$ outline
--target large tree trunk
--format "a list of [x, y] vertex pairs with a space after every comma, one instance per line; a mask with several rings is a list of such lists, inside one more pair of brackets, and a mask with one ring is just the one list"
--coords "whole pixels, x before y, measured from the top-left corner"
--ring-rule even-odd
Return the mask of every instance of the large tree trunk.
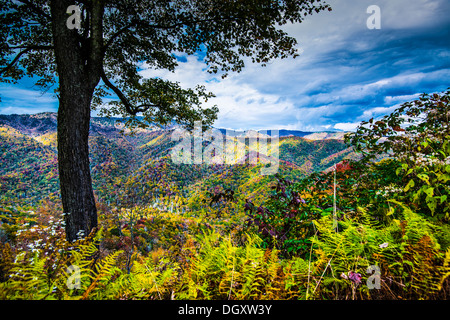
[[65, 219], [66, 225], [66, 237], [68, 241], [73, 241], [79, 236], [87, 236], [93, 228], [97, 227], [97, 214], [92, 186], [89, 163], [88, 139], [90, 116], [90, 106], [92, 95], [87, 92], [78, 92], [75, 90], [61, 90], [60, 103], [58, 113], [58, 159], [61, 196], [64, 213], [66, 213]]
[[94, 90], [100, 79], [101, 71], [101, 51], [102, 45], [101, 36], [101, 17], [103, 8], [100, 2], [93, 4], [92, 17], [91, 41], [83, 40], [76, 30], [70, 30], [66, 24], [68, 16], [66, 12], [68, 6], [72, 4], [70, 0], [55, 0], [51, 2], [53, 38], [60, 91], [58, 115], [58, 126], [57, 130], [59, 174], [62, 204], [65, 215], [66, 229], [66, 237], [69, 242], [75, 240], [80, 236], [87, 236], [97, 225], [97, 213], [92, 186], [89, 163], [88, 141], [90, 118], [90, 105]]

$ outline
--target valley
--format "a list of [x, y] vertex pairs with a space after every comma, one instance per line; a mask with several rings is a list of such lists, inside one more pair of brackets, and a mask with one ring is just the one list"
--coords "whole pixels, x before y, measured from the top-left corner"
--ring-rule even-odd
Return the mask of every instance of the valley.
[[[141, 129], [133, 133], [127, 131], [121, 132], [122, 127], [116, 123], [116, 119], [93, 118], [91, 122], [89, 143], [91, 171], [95, 193], [99, 200], [117, 204], [127, 205], [148, 203], [167, 193], [175, 193], [181, 196], [188, 197], [201, 190], [205, 191], [218, 185], [235, 188], [256, 181], [261, 184], [266, 183], [271, 177], [260, 179], [251, 174], [252, 170], [256, 171], [247, 161], [236, 165], [196, 165], [176, 164], [171, 160], [170, 151], [176, 143], [170, 139], [174, 128], [163, 130], [157, 128]], [[35, 204], [44, 199], [58, 200], [59, 190], [57, 159], [56, 113], [44, 113], [32, 115], [0, 115], [0, 189], [2, 193], [0, 199], [3, 205], [15, 203]], [[345, 144], [342, 139], [317, 139], [317, 132], [308, 139], [309, 133], [297, 132], [305, 137], [293, 135], [293, 131], [280, 132], [279, 151], [280, 173], [293, 179], [301, 178], [315, 171], [325, 170], [344, 159], [355, 157], [354, 153]], [[231, 181], [219, 179], [225, 176]], [[249, 172], [242, 176], [242, 171]]]

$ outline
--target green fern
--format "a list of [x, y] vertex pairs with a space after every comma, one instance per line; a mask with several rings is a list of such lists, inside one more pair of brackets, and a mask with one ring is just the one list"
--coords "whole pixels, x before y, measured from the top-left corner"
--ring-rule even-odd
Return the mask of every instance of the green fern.
[[40, 257], [37, 252], [29, 261], [23, 261], [23, 256], [17, 259], [10, 271], [10, 279], [6, 282], [0, 284], [2, 293], [0, 297], [3, 299], [20, 300], [39, 300], [51, 297], [56, 281], [52, 281], [46, 276], [45, 269], [46, 258]]
[[150, 256], [145, 258], [136, 259], [130, 273], [123, 274], [118, 277], [112, 285], [112, 289], [110, 290], [116, 292], [116, 298], [137, 299], [166, 299], [170, 298], [172, 291], [169, 289], [176, 284], [180, 270], [178, 264], [170, 262], [170, 260], [166, 257], [161, 258], [155, 263]]

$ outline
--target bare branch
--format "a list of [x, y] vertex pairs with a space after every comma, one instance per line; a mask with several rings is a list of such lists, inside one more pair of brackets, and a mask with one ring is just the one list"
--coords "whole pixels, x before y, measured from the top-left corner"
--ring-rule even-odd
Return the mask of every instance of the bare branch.
[[39, 50], [51, 50], [55, 48], [53, 46], [45, 45], [28, 45], [10, 46], [12, 47], [5, 45], [6, 49], [12, 50], [19, 49]]

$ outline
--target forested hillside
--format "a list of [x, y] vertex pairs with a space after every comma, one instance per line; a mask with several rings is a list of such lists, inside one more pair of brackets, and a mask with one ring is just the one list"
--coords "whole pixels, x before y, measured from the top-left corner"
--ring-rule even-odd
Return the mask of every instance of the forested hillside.
[[[234, 187], [244, 183], [242, 172], [237, 173], [227, 165], [218, 165], [214, 166], [173, 164], [169, 153], [177, 142], [171, 140], [173, 129], [160, 130], [155, 128], [146, 130], [140, 130], [131, 134], [127, 131], [122, 132], [123, 127], [113, 119], [101, 118], [92, 118], [89, 143], [90, 151], [91, 172], [96, 195], [102, 200], [123, 206], [127, 203], [134, 204], [144, 204], [173, 191], [187, 196], [191, 186], [201, 184], [205, 190], [211, 185], [207, 181], [215, 176], [227, 176], [234, 181]], [[56, 113], [44, 113], [33, 115], [1, 115], [0, 120], [0, 148], [2, 163], [0, 170], [1, 187], [4, 191], [0, 198], [4, 204], [36, 204], [43, 199], [55, 199], [59, 197], [57, 158]], [[343, 140], [318, 140], [312, 141], [295, 136], [280, 137], [280, 150], [281, 172], [294, 178], [303, 177], [312, 172], [325, 170], [343, 159], [353, 156]]]

